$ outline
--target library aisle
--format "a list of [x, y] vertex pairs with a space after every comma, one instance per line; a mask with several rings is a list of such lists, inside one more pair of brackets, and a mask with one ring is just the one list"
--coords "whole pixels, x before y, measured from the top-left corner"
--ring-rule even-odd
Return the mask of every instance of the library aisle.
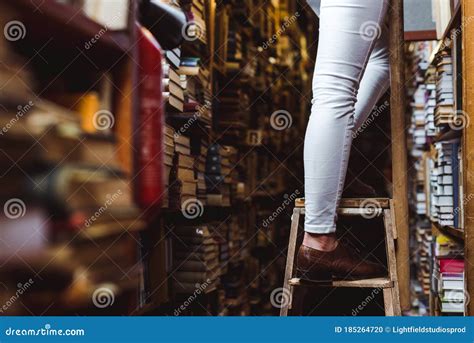
[[[84, 315], [171, 316], [276, 316], [291, 297], [283, 287], [292, 214], [296, 199], [304, 197], [303, 143], [311, 107], [313, 70], [317, 53], [319, 20], [306, 0], [0, 0], [0, 154], [0, 204], [0, 316]], [[404, 49], [407, 153], [408, 226], [396, 229], [409, 235], [409, 261], [397, 261], [410, 268], [400, 268], [400, 290], [403, 316], [474, 315], [470, 297], [474, 290], [474, 239], [469, 233], [474, 222], [474, 180], [470, 169], [473, 163], [474, 133], [469, 115], [474, 112], [474, 25], [474, 4], [467, 0], [423, 1], [406, 0]], [[379, 101], [361, 127], [355, 132], [343, 198], [361, 197], [368, 183], [375, 198], [393, 198], [392, 155], [390, 89]], [[304, 316], [343, 315], [351, 316], [384, 315], [384, 292], [381, 288], [318, 287], [304, 296]], [[366, 251], [386, 266], [383, 219], [373, 215], [338, 219], [337, 234], [357, 250]], [[380, 202], [360, 205], [381, 210]], [[382, 33], [376, 27], [372, 34], [374, 40]]]

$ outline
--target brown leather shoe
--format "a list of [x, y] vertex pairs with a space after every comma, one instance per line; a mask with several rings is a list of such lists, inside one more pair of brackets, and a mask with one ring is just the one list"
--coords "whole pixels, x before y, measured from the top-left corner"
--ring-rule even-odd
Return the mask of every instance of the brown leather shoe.
[[297, 259], [297, 266], [298, 276], [304, 279], [319, 281], [329, 281], [336, 279], [351, 280], [378, 277], [386, 275], [386, 270], [384, 266], [365, 260], [352, 248], [339, 240], [337, 247], [333, 250], [328, 252], [318, 250], [302, 245], [299, 248]]

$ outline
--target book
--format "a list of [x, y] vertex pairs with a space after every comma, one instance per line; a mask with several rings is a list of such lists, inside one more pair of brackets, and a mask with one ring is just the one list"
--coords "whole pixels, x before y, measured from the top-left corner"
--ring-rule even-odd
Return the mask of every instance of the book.
[[139, 78], [145, 81], [139, 84], [140, 105], [139, 116], [136, 121], [137, 136], [135, 145], [138, 149], [136, 160], [136, 166], [135, 181], [137, 185], [135, 194], [137, 203], [143, 208], [157, 207], [161, 207], [160, 202], [164, 193], [163, 184], [163, 152], [162, 148], [163, 144], [163, 131], [155, 129], [162, 127], [164, 121], [164, 117], [162, 101], [163, 97], [162, 84], [162, 68], [161, 70], [163, 56], [160, 48], [154, 37], [144, 28], [138, 27], [139, 40]]

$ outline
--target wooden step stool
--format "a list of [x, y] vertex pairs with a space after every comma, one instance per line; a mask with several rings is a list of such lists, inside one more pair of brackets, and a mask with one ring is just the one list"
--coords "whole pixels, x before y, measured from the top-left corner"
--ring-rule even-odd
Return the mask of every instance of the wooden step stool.
[[301, 315], [301, 308], [304, 295], [297, 296], [295, 290], [299, 287], [344, 287], [367, 288], [382, 288], [384, 301], [385, 313], [388, 316], [397, 316], [401, 315], [395, 248], [395, 240], [397, 236], [394, 218], [393, 204], [391, 199], [385, 198], [368, 198], [362, 199], [348, 198], [342, 199], [337, 213], [342, 216], [363, 216], [366, 218], [373, 218], [377, 216], [383, 216], [384, 225], [388, 273], [387, 277], [346, 281], [342, 280], [333, 281], [332, 283], [327, 284], [301, 279], [296, 277], [295, 258], [297, 251], [296, 246], [299, 233], [303, 233], [299, 226], [300, 217], [304, 212], [304, 199], [295, 199], [295, 207], [293, 211], [289, 241], [284, 283], [283, 290], [283, 294], [288, 294], [287, 301], [283, 301], [279, 316], [287, 316], [290, 309], [296, 313]]

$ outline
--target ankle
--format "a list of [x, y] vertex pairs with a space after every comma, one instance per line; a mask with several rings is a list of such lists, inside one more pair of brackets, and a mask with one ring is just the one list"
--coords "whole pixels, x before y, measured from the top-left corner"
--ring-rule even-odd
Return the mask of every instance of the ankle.
[[318, 234], [305, 232], [303, 240], [303, 245], [317, 250], [324, 251], [330, 251], [334, 250], [337, 246], [337, 241], [335, 233], [325, 234]]

